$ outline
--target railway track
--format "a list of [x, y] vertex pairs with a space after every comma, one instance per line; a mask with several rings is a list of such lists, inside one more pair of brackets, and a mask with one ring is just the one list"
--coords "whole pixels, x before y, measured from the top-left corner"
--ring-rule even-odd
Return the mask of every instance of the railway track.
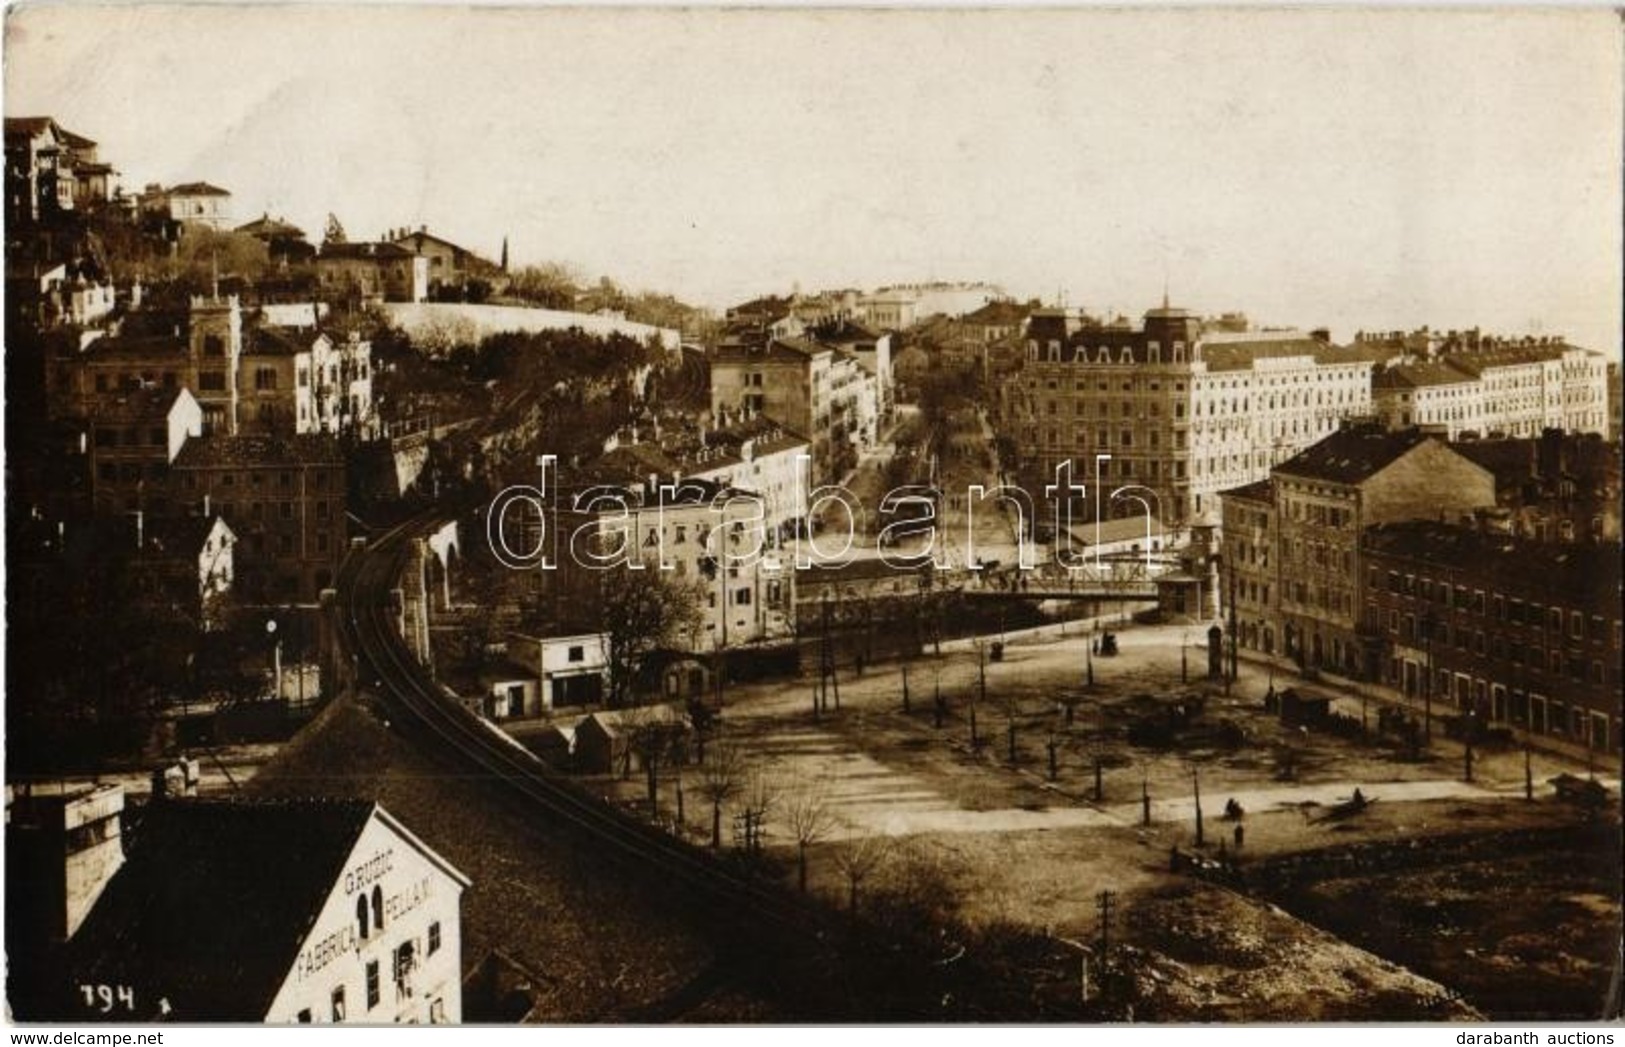
[[365, 549], [354, 549], [340, 572], [337, 589], [340, 634], [362, 672], [361, 681], [390, 714], [392, 726], [513, 793], [552, 825], [570, 828], [619, 859], [657, 877], [666, 886], [680, 890], [685, 901], [702, 907], [759, 942], [765, 934], [780, 944], [815, 944], [825, 939], [830, 914], [655, 827], [641, 822], [591, 795], [503, 737], [463, 707], [448, 700], [430, 672], [415, 659], [395, 629], [392, 593], [406, 564], [412, 539], [443, 521], [443, 514], [432, 512], [416, 516], [371, 541]]

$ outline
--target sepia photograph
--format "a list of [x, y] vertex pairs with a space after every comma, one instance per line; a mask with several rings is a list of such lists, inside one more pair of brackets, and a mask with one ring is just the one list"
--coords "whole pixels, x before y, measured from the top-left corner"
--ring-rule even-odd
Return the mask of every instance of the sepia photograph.
[[595, 7], [135, 2], [10, 5], [4, 16], [5, 1020], [13, 1026], [366, 1026], [1509, 1025], [1617, 1023], [1623, 1007], [1621, 369], [1625, 31], [1608, 7]]

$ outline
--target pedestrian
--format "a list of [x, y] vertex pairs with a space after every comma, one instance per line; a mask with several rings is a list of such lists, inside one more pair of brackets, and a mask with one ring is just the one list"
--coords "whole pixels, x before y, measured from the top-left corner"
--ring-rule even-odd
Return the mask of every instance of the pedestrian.
[[1233, 834], [1235, 850], [1239, 852], [1243, 846], [1244, 838], [1244, 826], [1238, 823], [1235, 827]]

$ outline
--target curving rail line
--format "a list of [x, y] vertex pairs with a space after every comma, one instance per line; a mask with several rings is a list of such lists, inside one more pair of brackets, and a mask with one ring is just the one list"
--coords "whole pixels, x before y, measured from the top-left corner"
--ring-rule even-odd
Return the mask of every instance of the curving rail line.
[[443, 521], [443, 514], [430, 512], [406, 521], [347, 556], [337, 584], [338, 633], [361, 667], [370, 670], [370, 688], [391, 713], [393, 724], [510, 790], [556, 825], [568, 826], [600, 844], [613, 855], [658, 874], [662, 883], [684, 890], [686, 899], [715, 910], [719, 917], [738, 928], [816, 941], [823, 938], [829, 915], [773, 885], [730, 867], [711, 854], [616, 810], [497, 735], [470, 711], [448, 700], [428, 670], [414, 658], [395, 628], [391, 595], [406, 564], [412, 538]]

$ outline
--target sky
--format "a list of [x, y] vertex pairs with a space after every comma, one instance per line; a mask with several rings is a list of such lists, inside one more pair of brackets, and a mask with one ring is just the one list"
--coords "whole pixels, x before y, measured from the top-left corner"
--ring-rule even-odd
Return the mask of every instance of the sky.
[[944, 279], [991, 280], [1015, 295], [1137, 315], [1163, 297], [1206, 314], [1241, 309], [1258, 323], [1330, 327], [1340, 340], [1361, 329], [1480, 327], [1495, 332], [1555, 334], [1620, 355], [1622, 51], [1619, 16], [1607, 10], [700, 10], [197, 6], [11, 7], [5, 35], [5, 113], [50, 116], [98, 142], [128, 187], [204, 179], [232, 190], [238, 219], [282, 214], [317, 238], [330, 211], [356, 240], [419, 224], [494, 258], [508, 236], [513, 263], [552, 261], [717, 308], [760, 293]]

